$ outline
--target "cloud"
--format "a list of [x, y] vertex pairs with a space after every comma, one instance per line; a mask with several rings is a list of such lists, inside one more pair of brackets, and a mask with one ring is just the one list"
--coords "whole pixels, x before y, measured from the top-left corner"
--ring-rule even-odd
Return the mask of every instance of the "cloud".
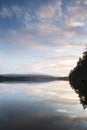
[[80, 27], [84, 26], [84, 22], [72, 22], [71, 21], [70, 26], [75, 27], [82, 26]]
[[[67, 7], [67, 16], [66, 17], [68, 18], [68, 22], [73, 23], [71, 25], [74, 24], [74, 26], [77, 26], [78, 27], [78, 26], [83, 26], [86, 25], [87, 13], [86, 13], [87, 12], [87, 5], [84, 4], [84, 2], [86, 2], [86, 1], [83, 2], [83, 5], [82, 2], [80, 0], [79, 1], [76, 1], [74, 2], [75, 3]], [[68, 17], [67, 16], [68, 16]]]
[[11, 10], [7, 7], [3, 6], [0, 12], [0, 16], [3, 18], [8, 17], [9, 19], [12, 15], [12, 14]]
[[19, 18], [21, 17], [25, 17], [24, 16], [25, 11], [24, 13], [25, 10], [23, 6], [13, 5], [12, 4], [10, 8], [8, 5], [3, 5], [0, 11], [0, 17], [3, 18], [10, 18], [10, 19], [14, 17], [15, 16]]
[[[28, 45], [30, 41], [31, 45], [32, 45], [37, 43], [42, 45], [46, 44], [50, 45], [55, 44], [59, 44], [56, 42], [64, 42], [64, 40], [61, 40], [60, 36], [62, 32], [61, 31], [61, 27], [56, 27], [58, 26], [54, 24], [55, 19], [58, 20], [62, 15], [61, 4], [61, 0], [59, 0], [54, 3], [54, 4], [50, 2], [51, 3], [41, 5], [36, 11], [37, 12], [32, 13], [31, 9], [23, 7], [24, 6], [13, 5], [10, 7], [3, 6], [2, 10], [0, 11], [2, 15], [1, 16], [1, 17], [8, 18], [14, 18], [14, 16], [16, 16], [18, 21], [22, 20], [20, 21], [21, 25], [20, 26], [21, 28], [17, 30], [11, 29], [12, 31], [8, 30], [10, 31], [7, 38], [7, 33], [6, 36], [5, 40], [10, 39], [7, 41], [16, 42], [18, 44], [23, 44], [21, 43]], [[57, 40], [55, 42], [56, 35], [58, 36]], [[3, 11], [3, 7], [4, 9], [6, 11]], [[16, 33], [13, 33], [14, 32]], [[5, 38], [5, 35], [4, 36]], [[42, 42], [43, 41], [45, 42]]]
[[[23, 44], [22, 48], [21, 46], [21, 51], [19, 50], [20, 46], [20, 44], [18, 49], [18, 45], [15, 47], [14, 52], [10, 47], [11, 51], [11, 53], [8, 49], [8, 52], [6, 50], [5, 53], [10, 53], [9, 54], [9, 57], [5, 56], [4, 60], [4, 64], [5, 65], [1, 64], [1, 70], [0, 68], [1, 73], [38, 73], [43, 73], [53, 75], [68, 76], [70, 70], [74, 67], [75, 67], [77, 62], [79, 58], [82, 54], [83, 48], [84, 46], [81, 45], [81, 47], [79, 44], [75, 46], [75, 45], [62, 46], [54, 47], [50, 47], [50, 48], [46, 46], [47, 47], [42, 47], [42, 45], [40, 49], [38, 46], [38, 42], [35, 50], [35, 45], [31, 45], [27, 44], [29, 45]], [[60, 49], [61, 47], [62, 51], [64, 48], [64, 51], [60, 52], [56, 52], [56, 49]], [[32, 46], [32, 50], [31, 47], [31, 46]], [[33, 49], [34, 47], [34, 51]], [[10, 63], [11, 61], [11, 65]]]
[[62, 11], [61, 7], [62, 3], [61, 0], [57, 0], [56, 2], [52, 3], [51, 2], [46, 5], [47, 4], [42, 5], [39, 9], [36, 14], [37, 16], [40, 20], [41, 21], [45, 20], [43, 21], [47, 20], [45, 21], [50, 20], [51, 20], [55, 18], [55, 19], [59, 20], [57, 19], [60, 18], [62, 15]]
[[87, 0], [84, 0], [84, 4], [87, 5]]
[[70, 112], [69, 111], [65, 109], [58, 109], [57, 112], [66, 113]]
[[[20, 6], [16, 4], [15, 5], [11, 5], [10, 7], [5, 5], [1, 8], [0, 12], [0, 16], [3, 18], [10, 18], [9, 20], [13, 19], [14, 17], [14, 20], [19, 26], [15, 28], [17, 29], [11, 28], [7, 31], [5, 31], [4, 35], [1, 35], [0, 33], [0, 41], [4, 43], [8, 42], [9, 43], [27, 47], [35, 47], [39, 48], [51, 46], [60, 46], [65, 45], [63, 46], [74, 44], [87, 44], [86, 39], [87, 32], [83, 29], [86, 25], [86, 17], [87, 19], [86, 13], [87, 7], [86, 9], [86, 4], [81, 4], [80, 0], [72, 2], [73, 3], [69, 5], [65, 5], [66, 7], [63, 11], [63, 1], [59, 0], [54, 1], [56, 2], [49, 2], [41, 4], [34, 10], [27, 6], [20, 5]], [[16, 20], [15, 18], [16, 16]]]
[[18, 16], [19, 18], [24, 16], [24, 12], [25, 14], [24, 10], [25, 11], [23, 7], [24, 6], [12, 5], [11, 10], [14, 16], [15, 14], [17, 18]]

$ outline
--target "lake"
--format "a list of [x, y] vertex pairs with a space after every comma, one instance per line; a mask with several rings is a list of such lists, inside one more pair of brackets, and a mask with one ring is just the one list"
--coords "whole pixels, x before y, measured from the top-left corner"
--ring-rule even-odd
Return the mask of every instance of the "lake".
[[86, 109], [84, 110], [79, 100], [78, 94], [76, 94], [69, 84], [68, 81], [52, 81], [54, 82], [40, 83], [1, 83], [0, 86], [0, 129], [10, 130], [8, 129], [17, 130], [21, 129], [24, 130], [50, 130], [87, 130], [87, 111]]

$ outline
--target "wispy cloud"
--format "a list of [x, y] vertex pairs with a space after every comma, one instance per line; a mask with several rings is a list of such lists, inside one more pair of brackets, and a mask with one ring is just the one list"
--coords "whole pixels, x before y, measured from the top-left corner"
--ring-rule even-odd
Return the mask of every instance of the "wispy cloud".
[[43, 4], [45, 5], [41, 6], [39, 10], [38, 10], [36, 14], [40, 20], [41, 21], [45, 20], [43, 21], [47, 20], [46, 21], [50, 19], [51, 21], [53, 17], [54, 18], [57, 20], [59, 20], [57, 19], [62, 17], [62, 10], [61, 6], [62, 4], [61, 0], [57, 0], [56, 2], [47, 4], [48, 5]]
[[[60, 45], [70, 43], [71, 45], [71, 41], [75, 42], [79, 42], [79, 36], [81, 36], [80, 40], [83, 42], [85, 41], [85, 42], [87, 41], [83, 39], [85, 38], [86, 40], [86, 31], [84, 31], [84, 27], [86, 24], [86, 20], [87, 18], [86, 13], [87, 9], [86, 6], [86, 1], [81, 4], [81, 2], [79, 0], [70, 5], [67, 6], [65, 11], [63, 11], [62, 6], [64, 6], [62, 1], [60, 0], [56, 0], [54, 3], [52, 2], [45, 4], [40, 5], [35, 11], [33, 11], [29, 8], [22, 5], [21, 6], [17, 5], [11, 5], [11, 7], [5, 6], [4, 5], [0, 11], [0, 16], [3, 18], [9, 18], [11, 19], [16, 17], [17, 20], [20, 21], [19, 23], [20, 28], [16, 28], [16, 30], [12, 28], [9, 30], [9, 34], [7, 38], [5, 39], [10, 39], [11, 43], [12, 41], [20, 44], [24, 44], [27, 45], [31, 43], [33, 45], [34, 43], [34, 45], [38, 43], [38, 45]], [[76, 39], [77, 36], [77, 41]], [[73, 37], [73, 41], [72, 39]]]
[[12, 14], [11, 10], [7, 7], [3, 6], [0, 12], [0, 16], [3, 18], [8, 17], [10, 18], [12, 15]]

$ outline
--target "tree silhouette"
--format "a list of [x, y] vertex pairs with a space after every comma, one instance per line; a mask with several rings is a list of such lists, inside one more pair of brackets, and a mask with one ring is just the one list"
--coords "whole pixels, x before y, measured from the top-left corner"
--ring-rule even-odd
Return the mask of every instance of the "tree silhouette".
[[82, 104], [84, 109], [87, 108], [87, 51], [83, 52], [83, 54], [82, 58], [80, 57], [78, 62], [77, 63], [76, 67], [72, 70], [71, 71], [69, 75], [69, 79], [71, 86], [75, 91], [77, 93], [78, 93], [80, 99], [80, 103]]

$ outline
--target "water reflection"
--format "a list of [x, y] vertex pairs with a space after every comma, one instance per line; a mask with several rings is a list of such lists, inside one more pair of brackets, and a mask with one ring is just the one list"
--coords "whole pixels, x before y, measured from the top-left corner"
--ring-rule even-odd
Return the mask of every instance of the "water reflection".
[[80, 102], [85, 110], [86, 107], [87, 109], [87, 84], [83, 81], [80, 82], [78, 86], [78, 82], [77, 84], [74, 79], [74, 84], [71, 80], [70, 82], [71, 86], [75, 91], [78, 95], [80, 100]]
[[5, 84], [7, 83], [0, 84], [0, 129], [10, 130], [9, 129], [15, 130], [23, 129], [23, 130], [27, 129], [38, 130], [59, 130], [57, 129], [64, 130], [72, 130], [74, 129], [85, 130], [86, 127], [87, 129], [86, 120], [87, 122], [87, 118], [82, 110], [82, 109], [78, 101], [78, 97], [74, 92], [69, 85], [67, 81], [63, 81], [59, 82], [55, 81], [57, 82], [44, 83], [38, 84], [39, 83], [29, 84]]

